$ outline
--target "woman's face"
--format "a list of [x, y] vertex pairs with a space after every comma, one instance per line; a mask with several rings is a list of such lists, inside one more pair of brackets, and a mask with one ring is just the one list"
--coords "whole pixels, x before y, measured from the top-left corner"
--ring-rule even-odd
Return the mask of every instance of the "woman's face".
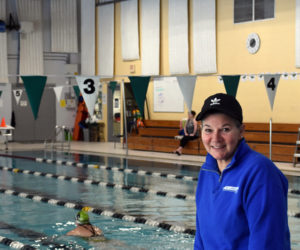
[[207, 152], [213, 156], [217, 160], [219, 167], [223, 166], [225, 168], [231, 160], [234, 154], [240, 140], [243, 136], [244, 130], [244, 125], [237, 127], [236, 123], [229, 116], [219, 113], [208, 115], [202, 123], [202, 129], [201, 134], [203, 143]]

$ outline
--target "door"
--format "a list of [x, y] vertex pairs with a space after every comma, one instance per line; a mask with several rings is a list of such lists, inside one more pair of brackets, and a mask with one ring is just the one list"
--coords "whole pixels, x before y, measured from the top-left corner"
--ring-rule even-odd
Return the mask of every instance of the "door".
[[15, 115], [15, 129], [13, 133], [13, 140], [21, 142], [35, 142], [39, 141], [50, 140], [55, 137], [56, 115], [56, 98], [54, 93], [53, 88], [46, 87], [42, 96], [38, 114], [35, 121], [32, 110], [25, 90], [23, 86], [19, 87], [15, 87], [12, 89], [21, 89], [22, 93], [18, 105], [15, 98], [13, 96], [13, 111]]
[[118, 83], [113, 94], [110, 88], [108, 88], [107, 95], [107, 112], [108, 132], [108, 141], [111, 142], [118, 141], [121, 139], [115, 136], [118, 135], [122, 134], [120, 131], [120, 123], [121, 105], [121, 101], [120, 86]]

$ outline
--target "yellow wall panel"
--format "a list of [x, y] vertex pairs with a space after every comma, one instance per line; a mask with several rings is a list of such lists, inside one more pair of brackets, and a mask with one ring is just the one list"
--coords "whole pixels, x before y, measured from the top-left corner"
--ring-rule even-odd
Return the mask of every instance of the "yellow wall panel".
[[[300, 72], [295, 66], [295, 1], [275, 0], [275, 18], [259, 21], [235, 24], [233, 18], [234, 0], [216, 0], [216, 26], [217, 48], [217, 74], [199, 75], [196, 83], [192, 109], [199, 112], [205, 98], [210, 95], [219, 92], [225, 92], [224, 84], [218, 83], [218, 75], [223, 75], [238, 74], [245, 75], [267, 73]], [[273, 122], [292, 123], [300, 123], [300, 74], [297, 80], [285, 80], [281, 77], [274, 104], [273, 111], [271, 110], [267, 94], [263, 80], [259, 80], [257, 76], [254, 81], [240, 81], [239, 87], [237, 93], [237, 98], [240, 102], [244, 111], [244, 120], [247, 122], [268, 122], [271, 117]], [[120, 4], [115, 4], [115, 76], [125, 75], [124, 77], [115, 77], [116, 80], [124, 79], [128, 82], [127, 75], [141, 75], [141, 60], [126, 62], [122, 60], [121, 53], [120, 10]], [[169, 76], [168, 33], [168, 0], [161, 0], [161, 9], [160, 54], [160, 75]], [[187, 116], [187, 109], [182, 113], [163, 113], [153, 112], [153, 80], [149, 85], [147, 96], [150, 115], [151, 119], [177, 120]], [[246, 41], [249, 34], [257, 33], [261, 39], [260, 50], [255, 54], [250, 54], [246, 47]], [[191, 40], [192, 36], [192, 4], [189, 0], [189, 38], [190, 52], [189, 56], [190, 70], [193, 75], [193, 48]], [[134, 73], [130, 73], [130, 67], [133, 64], [135, 68]], [[140, 29], [140, 35], [143, 35]]]

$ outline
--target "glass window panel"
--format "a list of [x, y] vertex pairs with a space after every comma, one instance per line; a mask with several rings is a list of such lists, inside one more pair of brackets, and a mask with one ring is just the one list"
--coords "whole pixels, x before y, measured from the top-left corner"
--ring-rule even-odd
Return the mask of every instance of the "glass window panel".
[[274, 0], [255, 0], [255, 20], [258, 20], [270, 18], [274, 18]]
[[234, 23], [246, 22], [247, 21], [252, 21], [252, 0], [234, 0]]

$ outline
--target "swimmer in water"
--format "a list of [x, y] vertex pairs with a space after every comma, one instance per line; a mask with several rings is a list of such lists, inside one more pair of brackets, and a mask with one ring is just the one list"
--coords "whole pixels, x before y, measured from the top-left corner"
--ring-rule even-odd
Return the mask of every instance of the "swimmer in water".
[[77, 227], [74, 229], [68, 232], [66, 235], [71, 236], [90, 237], [103, 236], [103, 233], [101, 229], [91, 224], [89, 220], [89, 216], [87, 212], [83, 210], [81, 210], [81, 211], [77, 213], [76, 219], [76, 223]]

